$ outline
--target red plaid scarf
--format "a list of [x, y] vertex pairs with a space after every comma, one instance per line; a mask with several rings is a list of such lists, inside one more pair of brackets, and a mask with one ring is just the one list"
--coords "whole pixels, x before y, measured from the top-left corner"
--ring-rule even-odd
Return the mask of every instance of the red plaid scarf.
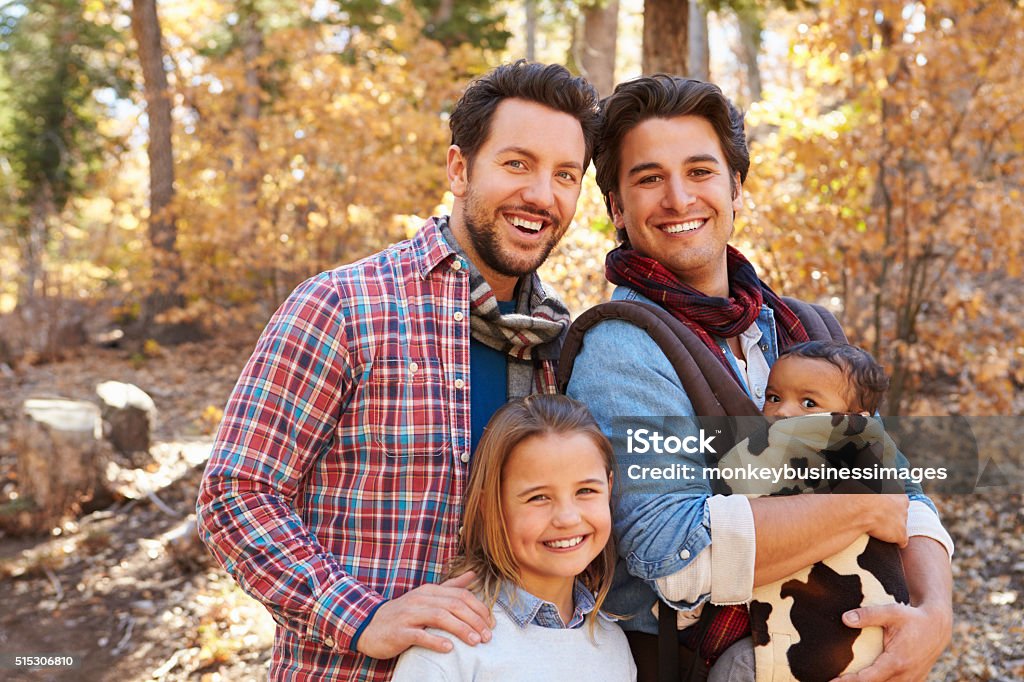
[[729, 605], [721, 608], [714, 616], [699, 647], [699, 654], [707, 663], [710, 668], [721, 654], [733, 644], [751, 633], [748, 609], [746, 605]]
[[764, 303], [774, 310], [776, 330], [781, 351], [796, 343], [809, 340], [808, 335], [794, 312], [764, 283], [758, 278], [753, 267], [745, 257], [732, 246], [727, 246], [727, 263], [729, 282], [729, 298], [709, 296], [682, 282], [655, 259], [643, 256], [631, 248], [620, 246], [608, 253], [606, 260], [606, 278], [613, 283], [630, 287], [659, 304], [693, 331], [716, 356], [742, 386], [721, 348], [712, 337], [729, 338], [740, 336], [757, 318]]
[[[735, 380], [742, 386], [721, 348], [712, 337], [731, 338], [743, 334], [757, 318], [764, 303], [773, 310], [780, 350], [810, 339], [796, 314], [764, 283], [758, 278], [753, 267], [741, 253], [731, 246], [726, 247], [730, 298], [708, 296], [682, 282], [656, 260], [641, 255], [631, 248], [621, 246], [608, 253], [606, 260], [606, 278], [613, 283], [630, 287], [662, 306], [695, 333], [729, 371]], [[715, 615], [699, 645], [699, 654], [710, 666], [727, 648], [750, 632], [748, 610], [743, 604], [722, 607]]]

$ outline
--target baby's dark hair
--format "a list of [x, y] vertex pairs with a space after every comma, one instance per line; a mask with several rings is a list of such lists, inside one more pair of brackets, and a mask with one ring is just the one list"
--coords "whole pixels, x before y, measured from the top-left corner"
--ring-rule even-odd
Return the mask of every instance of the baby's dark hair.
[[871, 414], [875, 414], [889, 386], [889, 379], [883, 367], [865, 350], [855, 345], [829, 341], [808, 341], [792, 346], [780, 354], [780, 359], [789, 356], [824, 360], [837, 367], [850, 383], [852, 396], [857, 404], [851, 405], [851, 411], [865, 411]]

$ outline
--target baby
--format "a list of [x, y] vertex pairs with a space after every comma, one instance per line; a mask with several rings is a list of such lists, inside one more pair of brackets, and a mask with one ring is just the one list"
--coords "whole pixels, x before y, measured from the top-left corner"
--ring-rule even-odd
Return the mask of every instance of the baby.
[[769, 375], [763, 412], [768, 417], [788, 417], [820, 413], [858, 413], [864, 416], [870, 416], [876, 413], [890, 382], [883, 368], [864, 350], [854, 345], [822, 341], [811, 341], [791, 347], [777, 360]]
[[[736, 478], [727, 481], [726, 492], [759, 495], [842, 492], [879, 492], [903, 494], [903, 482], [878, 475], [879, 470], [895, 466], [897, 450], [874, 415], [889, 384], [884, 370], [867, 352], [855, 346], [833, 342], [813, 341], [792, 346], [775, 362], [768, 379], [764, 409], [767, 423], [721, 457], [719, 468], [770, 468], [786, 474], [770, 481]], [[882, 651], [881, 628], [849, 629], [840, 619], [846, 610], [861, 606], [910, 601], [897, 546], [863, 535], [841, 552], [771, 584], [754, 588], [750, 611], [756, 682], [827, 680], [868, 667]], [[738, 667], [746, 669], [750, 649], [746, 650]]]

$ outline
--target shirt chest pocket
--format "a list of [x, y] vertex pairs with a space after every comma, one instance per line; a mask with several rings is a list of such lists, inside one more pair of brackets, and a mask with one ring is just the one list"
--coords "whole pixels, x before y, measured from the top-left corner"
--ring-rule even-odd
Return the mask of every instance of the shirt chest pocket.
[[425, 457], [440, 456], [450, 448], [449, 408], [446, 394], [443, 368], [439, 359], [376, 358], [372, 365], [367, 388], [367, 401], [371, 441], [389, 457]]

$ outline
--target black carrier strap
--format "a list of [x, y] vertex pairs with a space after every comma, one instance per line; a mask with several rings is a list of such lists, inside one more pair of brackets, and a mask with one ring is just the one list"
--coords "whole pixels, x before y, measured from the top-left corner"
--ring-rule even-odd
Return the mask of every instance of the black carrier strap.
[[678, 631], [676, 611], [660, 600], [658, 606], [658, 674], [659, 682], [678, 682], [680, 678], [680, 665], [678, 643]]

